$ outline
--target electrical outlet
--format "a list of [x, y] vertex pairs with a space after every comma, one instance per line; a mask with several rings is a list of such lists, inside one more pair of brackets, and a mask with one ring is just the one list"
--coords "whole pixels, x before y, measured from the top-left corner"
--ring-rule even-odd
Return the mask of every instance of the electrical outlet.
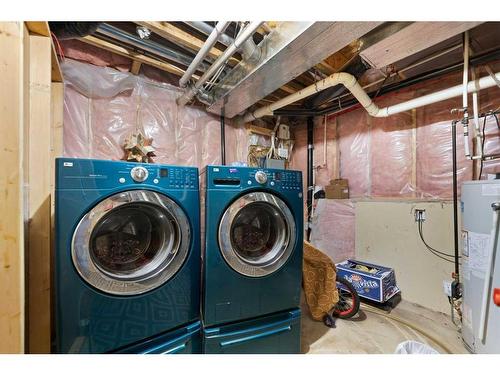
[[445, 295], [449, 297], [452, 297], [452, 281], [446, 280], [444, 280], [443, 283], [443, 290]]
[[424, 222], [426, 218], [425, 211], [425, 209], [415, 209], [414, 215], [415, 217], [415, 222]]

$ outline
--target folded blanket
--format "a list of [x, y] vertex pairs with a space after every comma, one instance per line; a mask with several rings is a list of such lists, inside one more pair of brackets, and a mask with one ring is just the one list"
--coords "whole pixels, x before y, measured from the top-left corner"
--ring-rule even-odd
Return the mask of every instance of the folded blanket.
[[339, 299], [338, 291], [336, 285], [336, 267], [332, 260], [326, 255], [309, 243], [304, 240], [303, 280], [303, 286], [306, 300], [313, 319], [316, 320], [322, 320], [325, 314], [330, 311]]

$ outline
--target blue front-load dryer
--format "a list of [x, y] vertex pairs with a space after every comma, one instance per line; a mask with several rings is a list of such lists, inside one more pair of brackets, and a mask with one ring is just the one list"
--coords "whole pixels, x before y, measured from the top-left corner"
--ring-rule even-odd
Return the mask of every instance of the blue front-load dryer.
[[303, 236], [303, 207], [302, 176], [300, 171], [220, 166], [206, 166], [205, 173], [204, 193], [205, 197], [205, 239], [203, 255], [203, 282], [202, 315], [204, 327], [210, 327], [254, 318], [282, 311], [289, 311], [298, 307], [300, 303], [302, 272]]
[[59, 353], [96, 353], [119, 352], [131, 346], [164, 338], [165, 344], [176, 340], [169, 333], [176, 331], [186, 338], [186, 342], [176, 344], [189, 348], [200, 348], [187, 342], [196, 336], [192, 327], [199, 320], [200, 266], [199, 221], [199, 192], [197, 168], [98, 160], [61, 158], [56, 160], [56, 192], [55, 315], [56, 334], [55, 351]]

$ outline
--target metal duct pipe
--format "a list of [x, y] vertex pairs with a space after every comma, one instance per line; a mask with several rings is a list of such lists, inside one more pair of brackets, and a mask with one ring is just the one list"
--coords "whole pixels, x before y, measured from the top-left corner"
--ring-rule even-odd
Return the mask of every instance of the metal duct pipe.
[[[108, 24], [103, 23], [97, 28], [97, 32], [101, 34], [127, 44], [159, 56], [177, 63], [187, 66], [192, 62], [192, 58], [189, 56], [170, 49], [160, 44], [150, 40], [145, 40], [141, 39], [137, 36], [125, 32], [120, 29]], [[206, 71], [207, 67], [206, 64], [201, 64], [198, 70], [202, 71]]]
[[212, 31], [202, 47], [197, 54], [179, 81], [179, 85], [182, 87], [185, 87], [187, 83], [197, 69], [198, 65], [202, 62], [211, 49], [228, 26], [229, 26], [230, 22], [218, 22], [215, 27]]
[[229, 46], [227, 48], [202, 76], [191, 89], [185, 92], [182, 96], [177, 99], [177, 103], [182, 106], [186, 104], [194, 97], [205, 82], [214, 75], [217, 71], [241, 46], [245, 41], [253, 35], [263, 22], [261, 21], [254, 21], [249, 24], [238, 36], [233, 43]]
[[[402, 112], [462, 95], [463, 89], [462, 84], [443, 90], [401, 103], [391, 106], [380, 108], [376, 105], [359, 84], [354, 76], [347, 73], [334, 73], [334, 74], [272, 104], [261, 108], [251, 113], [247, 113], [242, 120], [245, 122], [250, 122], [255, 119], [268, 115], [273, 115], [274, 111], [330, 87], [340, 84], [344, 85], [358, 101], [367, 111], [372, 117], [385, 117]], [[500, 79], [500, 71], [494, 77], [490, 76], [484, 77], [476, 81], [469, 82], [467, 89], [468, 92], [473, 92], [477, 90], [485, 89], [496, 85], [495, 78]]]
[[[213, 31], [214, 29], [215, 28], [201, 21], [192, 21], [188, 22], [183, 22], [206, 35], [210, 35]], [[219, 38], [219, 42], [225, 45], [226, 46], [230, 45], [234, 43], [234, 39], [227, 35], [223, 33], [222, 33]]]
[[[207, 35], [211, 34], [211, 33], [215, 28], [205, 22], [195, 21], [185, 22], [184, 23]], [[251, 39], [247, 39], [243, 44], [239, 50], [242, 54], [244, 58], [249, 58], [252, 54], [256, 48], [256, 44]], [[218, 41], [226, 46], [230, 45], [234, 42], [234, 38], [231, 37], [224, 33], [220, 35], [220, 36]]]

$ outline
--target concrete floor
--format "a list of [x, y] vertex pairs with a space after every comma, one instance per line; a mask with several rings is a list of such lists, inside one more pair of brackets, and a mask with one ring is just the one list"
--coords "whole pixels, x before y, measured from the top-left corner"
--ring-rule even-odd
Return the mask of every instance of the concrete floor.
[[[363, 309], [363, 304], [360, 313], [350, 320], [336, 320], [336, 328], [328, 328], [321, 322], [313, 321], [309, 314], [307, 306], [303, 302], [302, 307], [302, 352], [310, 354], [388, 354], [393, 353], [399, 343], [408, 340], [413, 340], [421, 342], [432, 347], [440, 353], [447, 353], [444, 349], [436, 343], [413, 329], [385, 317]], [[447, 315], [426, 309], [418, 305], [403, 301], [391, 311], [390, 315], [407, 321], [432, 335], [448, 347], [452, 353], [468, 353], [462, 343], [459, 333]]]

